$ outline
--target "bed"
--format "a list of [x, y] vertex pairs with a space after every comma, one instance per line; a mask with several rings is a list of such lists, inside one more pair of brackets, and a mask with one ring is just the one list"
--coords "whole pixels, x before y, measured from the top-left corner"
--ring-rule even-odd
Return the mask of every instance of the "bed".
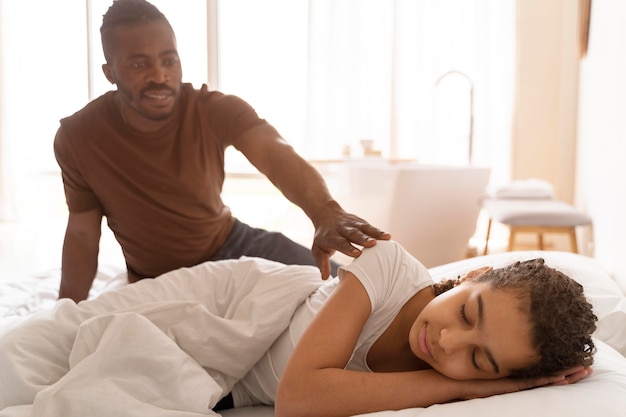
[[[258, 352], [246, 352], [247, 359], [236, 364], [236, 369], [221, 369], [217, 377], [203, 369], [204, 358], [188, 346], [193, 343], [217, 343], [221, 351], [203, 355], [232, 355], [232, 344], [238, 342], [247, 349], [246, 341], [251, 336], [271, 343], [297, 298], [286, 302], [280, 293], [271, 291], [276, 285], [285, 285], [285, 278], [280, 271], [271, 271], [249, 288], [231, 288], [219, 297], [226, 305], [236, 299], [237, 307], [229, 313], [231, 318], [269, 317], [240, 333], [208, 341], [188, 327], [179, 327], [162, 321], [183, 311], [198, 314], [195, 303], [202, 302], [203, 291], [218, 291], [219, 280], [201, 280], [203, 287], [193, 287], [181, 292], [181, 284], [195, 274], [210, 274], [210, 270], [182, 270], [166, 282], [146, 285], [132, 284], [133, 297], [145, 297], [149, 305], [142, 311], [151, 321], [123, 308], [128, 302], [117, 289], [127, 287], [124, 270], [115, 267], [101, 268], [89, 298], [102, 294], [97, 300], [81, 304], [83, 313], [90, 316], [89, 324], [72, 341], [70, 359], [72, 372], [51, 386], [59, 389], [46, 388], [45, 379], [67, 360], [66, 346], [58, 346], [52, 343], [35, 346], [26, 345], [0, 359], [0, 417], [77, 416], [195, 416], [213, 414], [207, 408], [207, 401], [214, 401], [215, 385], [227, 386], [253, 363]], [[430, 268], [435, 280], [452, 277], [482, 265], [502, 266], [515, 260], [544, 257], [549, 265], [564, 271], [583, 285], [599, 319], [598, 328], [594, 336], [597, 347], [593, 375], [571, 386], [541, 388], [522, 392], [429, 407], [371, 413], [377, 417], [534, 416], [626, 416], [626, 297], [607, 272], [592, 258], [565, 252], [523, 251], [482, 256]], [[63, 322], [65, 312], [79, 307], [69, 302], [55, 302], [60, 271], [49, 271], [43, 274], [3, 282], [0, 294], [0, 336], [10, 334], [19, 339], [33, 331], [46, 333]], [[11, 374], [29, 371], [42, 392], [34, 403], [27, 398], [20, 400], [20, 387], [14, 385]], [[290, 285], [300, 285], [302, 298], [315, 286], [315, 270], [304, 270], [287, 277]], [[273, 417], [272, 407], [252, 407], [223, 411], [225, 417]], [[97, 314], [102, 304], [118, 304], [120, 315], [102, 317]], [[42, 324], [30, 329], [23, 324], [34, 317]], [[246, 274], [256, 274], [242, 262]], [[224, 326], [224, 322], [210, 322], [209, 326]], [[198, 320], [214, 320], [199, 315]]]

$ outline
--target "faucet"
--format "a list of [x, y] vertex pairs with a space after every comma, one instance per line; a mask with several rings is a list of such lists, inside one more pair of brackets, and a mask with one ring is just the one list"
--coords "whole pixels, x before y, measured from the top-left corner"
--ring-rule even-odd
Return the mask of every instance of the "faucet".
[[435, 83], [435, 86], [438, 86], [441, 81], [445, 78], [451, 75], [459, 75], [463, 77], [468, 83], [470, 88], [469, 93], [470, 106], [469, 123], [468, 146], [468, 156], [469, 164], [471, 165], [473, 161], [473, 134], [474, 112], [474, 99], [473, 92], [474, 86], [472, 81], [469, 76], [465, 73], [461, 71], [457, 70], [451, 70], [446, 72], [439, 77]]

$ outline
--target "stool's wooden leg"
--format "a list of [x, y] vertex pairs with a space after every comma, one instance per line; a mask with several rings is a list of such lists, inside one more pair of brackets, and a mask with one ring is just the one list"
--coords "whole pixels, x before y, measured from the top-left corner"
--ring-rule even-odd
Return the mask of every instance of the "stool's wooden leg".
[[544, 243], [543, 234], [542, 232], [538, 232], [538, 246], [539, 250], [544, 250]]
[[486, 255], [488, 251], [488, 244], [490, 236], [490, 233], [492, 225], [492, 220], [493, 219], [489, 218], [486, 236], [485, 241], [485, 243], [483, 255]]
[[515, 227], [511, 226], [510, 228], [509, 237], [508, 247], [508, 251], [513, 251], [515, 236], [516, 231]]
[[571, 243], [571, 248], [572, 252], [577, 253], [578, 253], [578, 249], [576, 233], [576, 229], [575, 227], [571, 227], [569, 230], [570, 239]]

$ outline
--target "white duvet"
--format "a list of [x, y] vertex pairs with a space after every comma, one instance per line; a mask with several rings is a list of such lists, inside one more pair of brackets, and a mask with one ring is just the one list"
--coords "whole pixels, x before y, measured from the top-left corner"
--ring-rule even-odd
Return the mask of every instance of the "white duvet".
[[53, 310], [39, 313], [18, 322], [14, 320], [4, 329], [0, 354], [0, 416], [65, 417], [131, 416], [178, 417], [213, 414], [211, 408], [258, 360], [287, 325], [297, 306], [320, 285], [319, 271], [313, 267], [289, 267], [256, 259], [202, 264], [193, 268], [179, 270], [155, 281], [143, 281], [113, 293], [107, 293], [95, 300], [76, 304], [68, 300], [60, 301]]
[[[146, 280], [77, 305], [68, 301], [56, 303], [54, 309], [40, 312], [25, 319], [14, 315], [0, 319], [0, 412], [0, 417], [194, 416], [212, 414], [211, 407], [257, 360], [287, 324], [296, 306], [320, 285], [319, 272], [314, 267], [286, 268], [274, 263], [247, 259], [242, 262], [224, 261], [222, 267], [210, 263], [168, 274], [166, 279]], [[428, 407], [373, 413], [367, 417], [556, 417], [626, 417], [626, 297], [607, 272], [593, 259], [569, 253], [532, 251], [499, 254], [469, 259], [429, 269], [435, 280], [457, 276], [477, 267], [487, 265], [498, 267], [517, 260], [542, 256], [550, 266], [564, 271], [583, 285], [599, 319], [596, 340], [595, 373], [573, 386], [558, 386]], [[224, 411], [224, 417], [273, 417], [272, 407], [253, 407]], [[39, 306], [27, 297], [24, 302], [9, 309], [16, 312], [37, 310]], [[49, 287], [59, 288], [57, 280]], [[0, 293], [0, 305], [5, 298]]]

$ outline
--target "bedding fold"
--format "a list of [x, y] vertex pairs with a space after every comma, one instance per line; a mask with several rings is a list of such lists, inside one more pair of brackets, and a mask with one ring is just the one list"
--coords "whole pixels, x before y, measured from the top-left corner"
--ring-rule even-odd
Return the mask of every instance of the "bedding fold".
[[34, 315], [1, 335], [0, 367], [11, 371], [4, 374], [0, 386], [0, 409], [11, 406], [32, 404], [32, 417], [111, 416], [189, 416], [213, 414], [211, 409], [253, 366], [287, 326], [297, 306], [320, 285], [319, 270], [309, 266], [294, 267], [254, 258], [243, 258], [239, 261], [220, 261], [174, 271], [154, 280], [145, 280], [92, 300], [76, 304], [64, 299], [51, 311]]

